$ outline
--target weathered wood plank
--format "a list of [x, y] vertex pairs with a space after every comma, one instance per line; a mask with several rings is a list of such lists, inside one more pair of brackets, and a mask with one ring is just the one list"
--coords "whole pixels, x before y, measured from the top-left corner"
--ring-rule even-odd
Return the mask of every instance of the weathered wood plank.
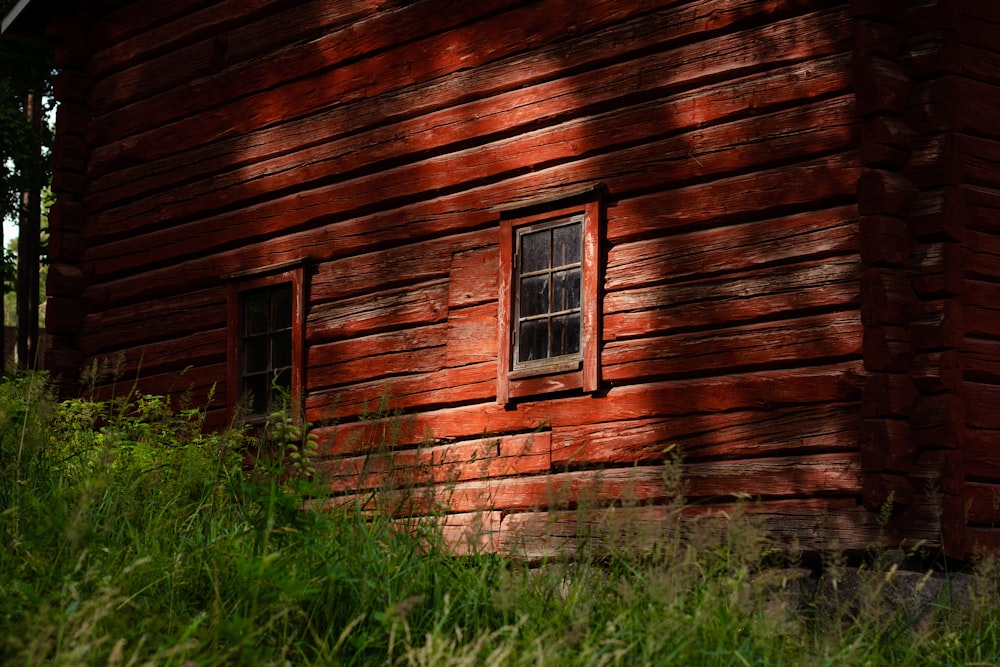
[[316, 466], [325, 489], [332, 493], [354, 493], [371, 490], [388, 491], [430, 485], [452, 484], [464, 481], [532, 474], [547, 473], [550, 468], [550, 432], [538, 432], [460, 442], [423, 448], [382, 452], [377, 451], [358, 457], [320, 461]]
[[[500, 111], [506, 116], [519, 113], [515, 104], [495, 104], [489, 98], [463, 109], [474, 89], [485, 99], [494, 95], [515, 94], [523, 105], [526, 88], [559, 78], [560, 64], [594, 72], [594, 67], [581, 67], [598, 53], [605, 59], [610, 55], [609, 48], [627, 48], [639, 42], [662, 46], [664, 32], [662, 22], [672, 25], [678, 20], [675, 12], [653, 20], [641, 19], [637, 26], [624, 26], [618, 39], [615, 32], [597, 37], [604, 40], [592, 52], [577, 42], [557, 44], [551, 54], [544, 49], [530, 62], [532, 56], [475, 67], [470, 61], [465, 63], [466, 70], [433, 82], [416, 93], [410, 89], [312, 114], [263, 131], [253, 128], [243, 137], [236, 137], [159, 161], [147, 156], [119, 173], [95, 180], [91, 193], [100, 193], [99, 201], [134, 198], [173, 180], [204, 179], [220, 170], [265, 163], [269, 158], [320, 143], [330, 144], [330, 128], [343, 128], [344, 134], [356, 134], [364, 128], [390, 127], [392, 120], [400, 121], [427, 116], [440, 109], [455, 110], [459, 114], [449, 122], [435, 123], [431, 117], [429, 126], [439, 130], [480, 117], [489, 119]], [[210, 94], [253, 80], [255, 76], [228, 70], [215, 85], [205, 86]], [[613, 14], [641, 12], [645, 3], [630, 3], [611, 12], [606, 5], [599, 3], [599, 10], [592, 15], [599, 21], [615, 20]], [[622, 82], [656, 69], [654, 60], [635, 68], [612, 72], [611, 80]], [[207, 96], [187, 95], [180, 106], [157, 104], [154, 111], [161, 113], [164, 106], [172, 109], [171, 113], [183, 113], [184, 104], [203, 104]], [[821, 61], [811, 63], [801, 74], [810, 80], [820, 77], [816, 70], [825, 68]], [[287, 70], [269, 59], [264, 71], [279, 72]], [[706, 3], [692, 3], [687, 11], [705, 12]], [[587, 22], [579, 7], [574, 7], [574, 21]], [[592, 97], [597, 91], [581, 89], [581, 97]], [[546, 18], [546, 30], [562, 30]], [[580, 79], [592, 82], [598, 74], [594, 73]], [[554, 96], [557, 100], [566, 90], [564, 85]], [[734, 3], [725, 1], [736, 9], [747, 0]], [[719, 12], [706, 11], [710, 21]], [[369, 145], [376, 146], [383, 142], [372, 140]], [[531, 113], [536, 121], [543, 115]]]
[[[599, 507], [614, 504], [656, 504], [674, 499], [678, 490], [665, 474], [661, 465], [581, 471], [442, 484], [424, 488], [388, 489], [364, 506], [372, 509], [388, 507], [396, 512], [421, 514], [436, 510], [461, 513], [486, 510], [516, 512], [577, 507]], [[682, 468], [683, 492], [686, 498], [774, 498], [811, 495], [818, 493], [853, 495], [861, 492], [861, 469], [856, 453], [814, 454], [807, 457], [784, 457], [684, 464]]]
[[796, 313], [818, 310], [840, 309], [857, 306], [860, 265], [857, 258], [849, 256], [760, 269], [734, 274], [609, 293], [604, 300], [604, 340], [667, 332], [677, 328], [712, 326], [775, 316], [778, 312], [791, 317]]
[[444, 321], [447, 316], [448, 279], [441, 279], [364, 296], [313, 306], [307, 316], [306, 329], [306, 341], [311, 344], [372, 334], [409, 325], [425, 325]]
[[499, 292], [499, 245], [495, 242], [490, 245], [479, 249], [463, 251], [453, 255], [449, 275], [449, 310], [454, 311], [464, 308], [496, 300]]
[[321, 343], [308, 346], [306, 364], [309, 371], [309, 385], [313, 388], [370, 380], [403, 372], [424, 372], [441, 368], [444, 364], [445, 351], [443, 343], [448, 327], [443, 323], [363, 336], [352, 337], [330, 343]]
[[[544, 399], [514, 404], [510, 409], [493, 404], [476, 404], [454, 408], [422, 411], [409, 417], [405, 428], [394, 436], [402, 444], [418, 444], [428, 438], [462, 438], [477, 437], [484, 433], [503, 433], [531, 431], [547, 425], [551, 428], [683, 415], [711, 414], [746, 409], [776, 409], [783, 406], [860, 401], [864, 372], [860, 361], [841, 364], [785, 370], [753, 372], [716, 377], [629, 385], [612, 388], [601, 398], [586, 396], [564, 397], [557, 401]], [[392, 419], [378, 423], [344, 423], [322, 430], [331, 454], [351, 453], [375, 432], [388, 432], [398, 426]], [[308, 420], [319, 422], [332, 398], [317, 405], [309, 405]]]
[[[625, 545], [650, 546], [662, 542], [665, 532], [674, 530], [678, 519], [678, 509], [670, 506], [619, 508], [582, 512], [530, 512], [510, 514], [504, 517], [498, 539], [499, 551], [527, 560], [578, 555], [583, 550], [589, 554], [616, 553]], [[754, 522], [782, 549], [800, 549], [816, 553], [831, 550], [863, 551], [875, 545], [899, 547], [902, 539], [877, 524], [875, 517], [852, 499], [825, 498], [804, 500], [776, 500], [740, 505], [726, 504], [684, 508], [682, 516], [693, 522], [687, 525], [688, 530], [711, 530], [714, 521], [725, 521], [729, 517], [751, 513]], [[911, 545], [921, 538], [928, 539], [927, 545], [938, 544], [938, 536], [932, 529], [905, 540]]]
[[321, 264], [311, 280], [310, 299], [314, 302], [324, 302], [363, 294], [367, 295], [389, 287], [447, 277], [452, 266], [452, 254], [482, 247], [497, 242], [497, 230], [488, 229], [408, 243]]
[[496, 362], [498, 339], [497, 333], [498, 321], [498, 310], [496, 302], [484, 305], [450, 311], [448, 317], [446, 364], [450, 367], [486, 362]]
[[392, 410], [433, 410], [443, 406], [468, 404], [492, 399], [496, 393], [496, 361], [491, 361], [454, 368], [446, 368], [424, 373], [410, 373], [404, 368], [388, 378], [365, 382], [358, 382], [330, 389], [316, 390], [310, 385], [306, 405], [307, 410], [318, 410], [323, 419], [350, 419], [368, 411], [385, 399]]
[[965, 336], [992, 338], [1000, 338], [1000, 284], [991, 281], [966, 279], [961, 299], [965, 328]]
[[[187, 81], [214, 74], [221, 68], [281, 46], [283, 41], [297, 38], [290, 28], [298, 24], [300, 34], [303, 27], [313, 24], [311, 31], [361, 19], [385, 3], [348, 0], [330, 3], [323, 13], [314, 3], [300, 4], [295, 23], [288, 22], [291, 12], [275, 15], [285, 3], [280, 0], [242, 0], [237, 12], [230, 3], [217, 3], [195, 7], [166, 21], [150, 25], [134, 36], [111, 42], [96, 52], [89, 63], [89, 72], [101, 82], [95, 89], [93, 104], [95, 116], [149, 97]], [[207, 52], [208, 58], [203, 70], [184, 69], [184, 51], [195, 49]], [[228, 35], [223, 47], [215, 43], [219, 35]], [[243, 42], [252, 33], [257, 41], [249, 43]], [[187, 79], [178, 78], [178, 72], [190, 74]], [[216, 82], [225, 85], [223, 77], [215, 76]], [[269, 26], [271, 30], [261, 30], [261, 24]], [[219, 95], [223, 92], [216, 88], [213, 95]], [[228, 89], [237, 87], [230, 83]]]
[[[275, 80], [262, 86], [263, 92], [240, 100], [231, 108], [222, 106], [198, 117], [219, 119], [195, 127], [189, 122], [167, 123], [167, 119], [192, 114], [191, 106], [215, 106], [219, 88], [229, 93], [223, 100], [232, 99], [233, 82], [252, 82], [265, 74], [261, 71], [237, 77], [230, 73], [223, 85], [205, 86], [200, 96], [186, 91], [182, 99], [151, 100], [142, 114], [135, 108], [127, 116], [111, 115], [101, 120], [111, 136], [93, 138], [96, 146], [149, 127], [154, 129], [95, 150], [94, 167], [99, 174], [116, 163], [146, 161], [187, 148], [203, 145], [237, 133], [272, 124], [275, 117], [297, 117], [329, 107], [331, 91], [335, 91], [340, 106], [409, 86], [406, 94], [380, 102], [378, 116], [383, 122], [401, 113], [411, 117], [468, 100], [476, 90], [484, 97], [558, 77], [559, 72], [571, 67], [594, 70], [583, 66], [597, 58], [609, 58], [609, 47], [628, 52], [655, 45], [660, 50], [669, 39], [700, 33], [705, 20], [725, 23], [760, 7], [790, 4], [785, 0], [752, 3], [747, 0], [722, 0], [713, 12], [700, 3], [693, 3], [682, 11], [649, 15], [596, 34], [586, 34], [586, 28], [640, 12], [637, 2], [612, 13], [604, 2], [590, 7], [576, 3], [569, 10], [583, 33], [574, 40], [554, 40], [554, 35], [562, 36], [563, 27], [550, 20], [551, 5], [542, 13], [531, 7], [499, 16], [489, 31], [476, 24], [458, 30], [458, 37], [447, 33], [428, 38], [423, 48], [440, 56], [415, 64], [409, 55], [415, 47], [411, 44], [289, 83], [273, 91]], [[734, 63], [743, 68], [777, 62], [784, 63], [847, 50], [847, 18], [837, 10], [769, 24], [766, 28], [704, 40], [670, 51], [677, 54], [671, 78], [676, 82], [685, 66], [708, 53], [714, 56], [699, 68], [717, 71]], [[364, 121], [372, 116], [364, 108], [351, 110], [351, 115], [326, 120], [321, 126], [326, 137], [330, 128], [360, 129], [357, 122], [343, 122], [350, 117]], [[503, 56], [524, 51], [526, 29], [533, 29], [540, 43], [550, 39], [554, 45], [504, 60]], [[456, 13], [483, 13], [489, 6], [434, 12], [447, 18]], [[332, 42], [335, 51], [355, 48], [339, 39]], [[294, 57], [294, 70], [300, 73], [309, 61]], [[441, 79], [458, 79], [445, 88], [445, 100], [440, 97]], [[432, 83], [414, 96], [414, 83]], [[463, 68], [468, 74], [457, 77], [443, 76]], [[271, 73], [288, 71], [268, 61]], [[427, 16], [420, 16], [416, 30], [427, 23]], [[757, 50], [749, 52], [745, 45], [754, 44]], [[632, 75], [647, 68], [633, 68]], [[379, 38], [377, 29], [369, 37]], [[288, 100], [296, 100], [290, 110]]]
[[855, 310], [796, 319], [657, 337], [644, 337], [626, 341], [620, 340], [606, 342], [602, 356], [602, 376], [610, 382], [632, 382], [646, 377], [707, 372], [724, 369], [737, 372], [758, 367], [816, 362], [861, 355], [863, 328]]
[[552, 467], [556, 470], [579, 465], [614, 464], [661, 461], [679, 451], [688, 460], [715, 457], [742, 458], [829, 452], [836, 450], [856, 450], [861, 419], [857, 404], [833, 404], [816, 406], [798, 406], [792, 409], [746, 410], [696, 417], [652, 418], [570, 426], [552, 426]]
[[[124, 279], [91, 288], [88, 294], [98, 302], [113, 299], [116, 304], [129, 302], [140, 295], [167, 294], [185, 285], [215, 281], [221, 273], [233, 273], [267, 264], [299, 259], [305, 254], [318, 261], [367, 253], [378, 247], [396, 244], [411, 239], [458, 233], [479, 226], [495, 223], [496, 215], [484, 205], [515, 193], [539, 194], [537, 174], [466, 193], [277, 237], [247, 242], [238, 248], [145, 272], [143, 281]], [[636, 234], [660, 233], [670, 227], [752, 217], [758, 212], [804, 206], [833, 197], [853, 196], [857, 178], [857, 154], [851, 152], [754, 174], [721, 179], [645, 197], [627, 199], [617, 204], [607, 232], [610, 241], [621, 242], [625, 233]], [[478, 288], [468, 298], [484, 301], [496, 298], [495, 286], [485, 296]], [[638, 173], [633, 177], [636, 184], [645, 177]], [[479, 287], [486, 289], [491, 283], [483, 283]], [[615, 186], [628, 186], [623, 180]]]
[[965, 382], [963, 388], [966, 399], [966, 405], [965, 410], [966, 422], [970, 427], [982, 429], [1000, 429], [1000, 386], [973, 382]]
[[1000, 341], [972, 336], [965, 336], [960, 352], [961, 363], [964, 379], [987, 384], [995, 384], [1000, 382]]
[[[642, 137], [648, 137], [649, 122], [662, 117], [662, 110], [643, 110], [640, 119], [607, 118], [606, 122], [575, 121], [554, 129], [540, 130], [439, 157], [416, 161], [372, 174], [278, 198], [235, 212], [228, 212], [90, 248], [83, 265], [100, 277], [176, 261], [231, 245], [234, 234], [247, 241], [258, 240], [317, 217], [343, 216], [389, 202], [423, 198], [429, 193], [498, 180], [523, 173], [525, 164], [561, 165], [579, 181], [596, 179], [610, 181], [617, 174], [646, 173], [644, 186], [649, 187], [649, 170], [655, 168], [658, 178], [678, 183], [745, 169], [764, 159], [800, 158], [812, 154], [847, 148], [856, 140], [852, 95], [727, 123], [625, 149], [614, 154], [580, 158], [582, 145], [593, 151], [617, 143], [630, 127]], [[763, 136], [768, 138], [768, 152], [756, 150]]]
[[141, 304], [114, 308], [88, 315], [79, 334], [80, 348], [88, 353], [112, 351], [149, 342], [182, 336], [200, 331], [224, 327], [226, 323], [226, 293], [220, 289], [208, 289], [159, 299]]
[[[718, 227], [644, 241], [615, 245], [608, 253], [605, 288], [612, 291], [649, 284], [650, 276], [659, 277], [666, 271], [671, 279], [692, 275], [730, 270], [735, 267], [744, 268], [832, 254], [845, 254], [858, 250], [856, 206], [845, 206], [744, 224]], [[624, 225], [618, 218], [616, 210], [616, 226]]]

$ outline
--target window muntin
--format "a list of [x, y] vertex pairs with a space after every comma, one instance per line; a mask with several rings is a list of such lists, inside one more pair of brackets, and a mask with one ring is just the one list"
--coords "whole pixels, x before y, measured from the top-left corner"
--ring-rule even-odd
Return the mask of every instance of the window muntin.
[[580, 358], [582, 353], [582, 327], [583, 215], [578, 215], [566, 220], [522, 228], [516, 231], [515, 269], [516, 273], [515, 283], [516, 321], [514, 333], [514, 369], [532, 368]]
[[266, 415], [282, 406], [282, 401], [290, 395], [292, 386], [293, 332], [294, 304], [292, 283], [285, 283], [241, 293], [240, 298], [240, 335], [239, 388], [250, 417]]

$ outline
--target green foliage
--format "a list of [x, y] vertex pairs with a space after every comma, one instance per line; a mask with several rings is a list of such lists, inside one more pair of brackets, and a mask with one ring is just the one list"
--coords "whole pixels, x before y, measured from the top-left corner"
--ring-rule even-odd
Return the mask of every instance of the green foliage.
[[0, 41], [0, 219], [17, 218], [19, 193], [47, 185], [50, 175], [48, 151], [52, 143], [52, 131], [47, 122], [43, 122], [41, 137], [32, 129], [25, 111], [25, 101], [29, 90], [43, 97], [43, 116], [48, 115], [54, 103], [51, 96], [53, 66], [50, 52], [46, 46], [6, 39]]
[[[0, 533], [0, 663], [7, 665], [504, 665], [995, 664], [1000, 656], [998, 563], [984, 560], [960, 604], [942, 600], [918, 613], [884, 605], [885, 593], [900, 586], [895, 567], [877, 560], [855, 574], [856, 591], [848, 596], [843, 564], [832, 558], [815, 595], [804, 582], [801, 568], [773, 551], [748, 510], [723, 521], [676, 522], [651, 535], [631, 523], [628, 502], [605, 528], [619, 537], [592, 549], [593, 558], [545, 563], [538, 567], [486, 554], [462, 558], [446, 555], [436, 532], [420, 523], [402, 530], [386, 519], [350, 510], [308, 511], [321, 489], [316, 440], [307, 425], [278, 413], [261, 432], [204, 433], [199, 410], [176, 410], [162, 397], [142, 396], [108, 402], [52, 402], [39, 375], [22, 375], [0, 383]], [[666, 464], [663, 476], [677, 493], [666, 509], [679, 515], [684, 508], [679, 459]]]

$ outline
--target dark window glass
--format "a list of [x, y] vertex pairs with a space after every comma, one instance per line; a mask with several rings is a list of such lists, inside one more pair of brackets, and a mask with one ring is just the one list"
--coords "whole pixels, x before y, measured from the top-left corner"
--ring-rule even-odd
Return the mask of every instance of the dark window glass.
[[282, 406], [282, 400], [289, 395], [291, 387], [293, 304], [291, 284], [285, 284], [245, 293], [241, 298], [242, 332], [240, 351], [241, 357], [241, 391], [245, 398], [251, 416], [265, 415]]
[[571, 355], [579, 355], [581, 348], [581, 331], [582, 219], [574, 219], [539, 228], [529, 228], [519, 231], [516, 239], [518, 259], [515, 276], [517, 289], [515, 359], [518, 364]]

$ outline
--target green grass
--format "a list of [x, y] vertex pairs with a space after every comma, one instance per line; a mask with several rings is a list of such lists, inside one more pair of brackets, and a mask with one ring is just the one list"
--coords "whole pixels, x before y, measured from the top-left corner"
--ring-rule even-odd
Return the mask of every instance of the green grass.
[[459, 558], [447, 555], [431, 530], [415, 536], [393, 529], [388, 521], [343, 511], [320, 514], [301, 510], [315, 489], [303, 477], [312, 448], [307, 438], [280, 425], [261, 449], [300, 463], [283, 469], [262, 462], [245, 471], [242, 454], [250, 439], [242, 433], [203, 434], [198, 410], [176, 410], [157, 397], [137, 397], [129, 403], [52, 402], [38, 376], [21, 376], [0, 385], [0, 665], [638, 665], [804, 665], [995, 664], [1000, 662], [998, 567], [985, 560], [960, 604], [939, 603], [922, 616], [882, 604], [896, 574], [875, 561], [858, 573], [860, 595], [847, 595], [831, 584], [840, 568], [835, 558], [817, 594], [807, 592], [789, 555], [775, 554], [748, 514], [723, 525], [668, 529], [655, 550], [615, 549], [598, 559], [546, 563], [537, 568], [489, 554]]

